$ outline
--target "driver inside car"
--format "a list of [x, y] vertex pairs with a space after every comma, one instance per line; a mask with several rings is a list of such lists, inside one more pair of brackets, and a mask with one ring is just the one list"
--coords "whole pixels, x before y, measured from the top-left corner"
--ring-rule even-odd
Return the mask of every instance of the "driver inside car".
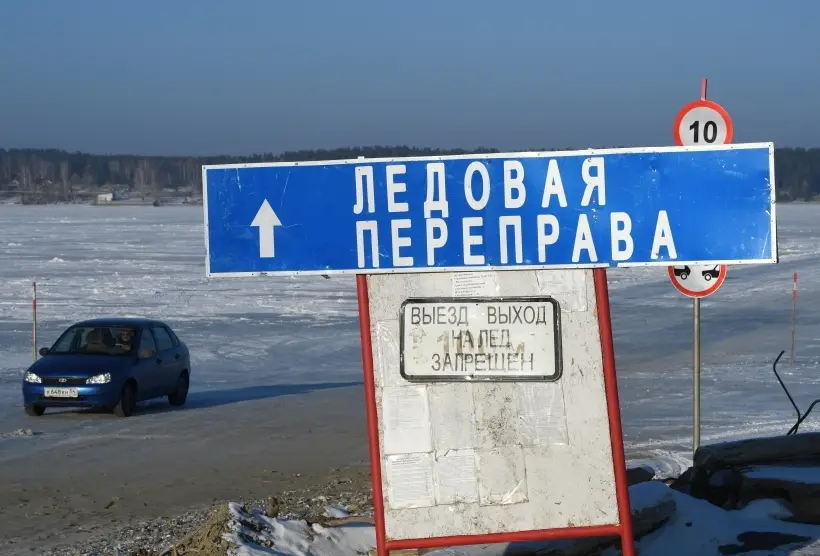
[[122, 349], [126, 352], [130, 352], [132, 348], [133, 340], [133, 331], [130, 329], [124, 328], [118, 330], [115, 346]]

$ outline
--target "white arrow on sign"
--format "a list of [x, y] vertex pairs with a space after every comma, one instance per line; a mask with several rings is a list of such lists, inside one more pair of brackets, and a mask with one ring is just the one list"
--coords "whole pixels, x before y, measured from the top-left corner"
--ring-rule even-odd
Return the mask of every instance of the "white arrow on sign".
[[274, 244], [274, 227], [283, 225], [266, 199], [265, 199], [250, 226], [259, 228], [260, 252], [260, 258], [273, 258], [275, 253]]

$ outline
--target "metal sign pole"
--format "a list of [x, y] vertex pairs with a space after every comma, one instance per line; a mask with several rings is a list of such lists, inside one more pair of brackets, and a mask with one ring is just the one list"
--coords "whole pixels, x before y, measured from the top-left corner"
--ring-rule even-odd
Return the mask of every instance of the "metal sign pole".
[[793, 278], [793, 289], [792, 296], [793, 300], [792, 307], [792, 314], [791, 347], [791, 363], [792, 369], [794, 369], [795, 363], [795, 354], [796, 332], [796, 311], [797, 289], [798, 274], [794, 271]]
[[[700, 298], [693, 298], [693, 458], [700, 445], [700, 396], [701, 392], [700, 383], [701, 359], [700, 344]], [[701, 86], [701, 101], [707, 100], [707, 79], [703, 78]]]
[[700, 381], [701, 361], [700, 338], [700, 298], [694, 298], [693, 301], [693, 454], [698, 450], [700, 443]]
[[[701, 429], [700, 392], [701, 364], [700, 325], [700, 299], [716, 292], [721, 286], [726, 276], [727, 266], [684, 265], [668, 268], [669, 276], [675, 288], [683, 294], [693, 298], [693, 411], [692, 420], [693, 455], [700, 446]], [[701, 81], [701, 91], [700, 100], [687, 104], [678, 114], [672, 127], [676, 145], [687, 146], [726, 144], [732, 143], [733, 133], [733, 125], [730, 116], [722, 106], [707, 99], [707, 78]]]
[[37, 337], [37, 292], [36, 281], [32, 282], [33, 287], [32, 308], [32, 322], [33, 344], [33, 360], [36, 362], [38, 358]]

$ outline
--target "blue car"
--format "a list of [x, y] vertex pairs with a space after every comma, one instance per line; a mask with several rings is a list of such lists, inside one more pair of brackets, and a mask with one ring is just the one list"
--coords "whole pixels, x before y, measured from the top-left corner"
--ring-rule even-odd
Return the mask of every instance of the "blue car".
[[74, 324], [65, 331], [50, 348], [42, 348], [38, 351], [42, 356], [25, 372], [22, 390], [27, 415], [40, 416], [50, 407], [104, 408], [121, 417], [128, 417], [133, 413], [137, 402], [167, 396], [171, 405], [180, 406], [185, 403], [188, 392], [191, 368], [189, 350], [168, 325], [157, 320], [130, 318], [88, 320]]

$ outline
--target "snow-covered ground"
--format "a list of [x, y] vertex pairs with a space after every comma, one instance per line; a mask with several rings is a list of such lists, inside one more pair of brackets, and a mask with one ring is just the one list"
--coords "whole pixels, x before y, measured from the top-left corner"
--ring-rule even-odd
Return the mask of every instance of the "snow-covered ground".
[[[339, 452], [332, 443], [351, 446], [351, 438], [360, 442], [327, 466], [366, 458], [361, 399], [361, 364], [354, 280], [340, 277], [260, 278], [209, 280], [204, 277], [204, 244], [201, 207], [0, 206], [0, 465], [14, 464], [19, 494], [40, 479], [58, 481], [57, 475], [35, 477], [36, 467], [26, 467], [26, 457], [36, 454], [63, 457], [61, 450], [75, 449], [58, 469], [82, 468], [94, 452], [93, 466], [115, 468], [119, 452], [105, 446], [105, 439], [133, 442], [151, 438], [151, 446], [131, 453], [132, 464], [146, 475], [133, 481], [157, 482], [157, 473], [168, 472], [168, 484], [174, 484], [175, 467], [150, 467], [180, 445], [198, 443], [191, 461], [208, 458], [207, 467], [224, 472], [250, 464], [252, 452], [275, 440], [277, 454], [295, 450], [298, 425], [311, 432], [302, 449], [324, 449], [327, 454]], [[802, 408], [820, 395], [820, 313], [812, 309], [820, 302], [820, 205], [780, 205], [778, 209], [781, 264], [731, 268], [722, 290], [702, 303], [702, 390], [703, 442], [757, 435], [785, 433], [794, 421], [793, 412], [771, 373], [771, 362], [781, 349], [790, 349], [792, 272], [799, 272], [796, 364], [792, 371], [787, 354], [782, 363], [783, 374]], [[33, 420], [24, 416], [20, 404], [20, 376], [31, 360], [31, 280], [38, 285], [39, 346], [50, 344], [64, 327], [75, 319], [106, 315], [144, 315], [167, 320], [191, 347], [194, 368], [190, 405], [197, 411], [167, 412], [165, 407], [136, 421], [82, 416]], [[664, 473], [675, 474], [688, 465], [691, 448], [691, 302], [673, 290], [663, 269], [631, 269], [609, 271], [615, 342], [627, 454], [633, 462], [650, 461]], [[10, 434], [21, 427], [42, 432], [30, 442]], [[223, 453], [232, 441], [247, 452], [234, 461]], [[819, 419], [809, 418], [800, 430], [818, 429]], [[217, 451], [208, 441], [222, 443]]]
[[99, 207], [79, 205], [34, 207], [0, 206], [0, 420], [6, 423], [20, 412], [20, 371], [32, 362], [32, 281], [37, 281], [39, 346], [50, 345], [64, 328], [77, 319], [108, 315], [147, 316], [166, 320], [190, 346], [194, 370], [192, 392], [235, 392], [235, 397], [255, 395], [241, 390], [261, 387], [361, 382], [355, 293], [350, 280], [260, 279], [217, 281], [205, 279], [202, 209], [198, 207]]
[[[659, 482], [647, 482], [630, 487], [630, 500], [633, 511], [654, 507], [663, 501], [675, 505], [671, 517], [659, 528], [640, 539], [634, 548], [643, 556], [718, 556], [728, 554], [780, 555], [817, 554], [820, 526], [787, 522], [792, 514], [780, 501], [769, 499], [756, 500], [741, 510], [729, 511], [679, 493]], [[333, 556], [363, 554], [375, 545], [375, 528], [362, 522], [328, 527], [299, 520], [270, 519], [257, 510], [250, 514], [237, 504], [230, 504], [231, 528], [223, 537], [237, 547], [236, 556], [264, 556], [272, 553], [295, 556]], [[528, 556], [538, 549], [566, 547], [570, 542], [547, 543], [533, 542], [444, 548], [430, 552], [427, 556]], [[761, 538], [768, 536], [777, 541], [769, 546], [759, 542], [755, 551], [749, 545], [755, 540], [747, 538], [748, 532]], [[620, 551], [610, 547], [602, 552], [602, 556], [617, 556]]]
[[[76, 318], [115, 314], [146, 315], [169, 320], [191, 347], [196, 371], [194, 391], [216, 391], [266, 385], [357, 382], [361, 375], [354, 282], [346, 277], [257, 278], [209, 280], [204, 277], [204, 246], [201, 208], [173, 207], [1, 206], [0, 215], [0, 417], [4, 423], [19, 413], [19, 376], [31, 359], [31, 281], [37, 280], [41, 346], [52, 342], [61, 329]], [[702, 303], [703, 387], [703, 441], [788, 430], [793, 416], [771, 373], [770, 364], [780, 349], [790, 349], [792, 272], [799, 272], [796, 367], [792, 373], [787, 356], [783, 359], [786, 379], [804, 405], [820, 393], [820, 340], [816, 339], [819, 314], [812, 310], [820, 298], [815, 274], [820, 268], [820, 206], [795, 204], [778, 206], [781, 264], [731, 268], [722, 290]], [[627, 450], [631, 457], [656, 459], [661, 454], [671, 466], [676, 454], [685, 459], [691, 440], [691, 301], [674, 291], [662, 269], [628, 269], [609, 271], [613, 319]]]

